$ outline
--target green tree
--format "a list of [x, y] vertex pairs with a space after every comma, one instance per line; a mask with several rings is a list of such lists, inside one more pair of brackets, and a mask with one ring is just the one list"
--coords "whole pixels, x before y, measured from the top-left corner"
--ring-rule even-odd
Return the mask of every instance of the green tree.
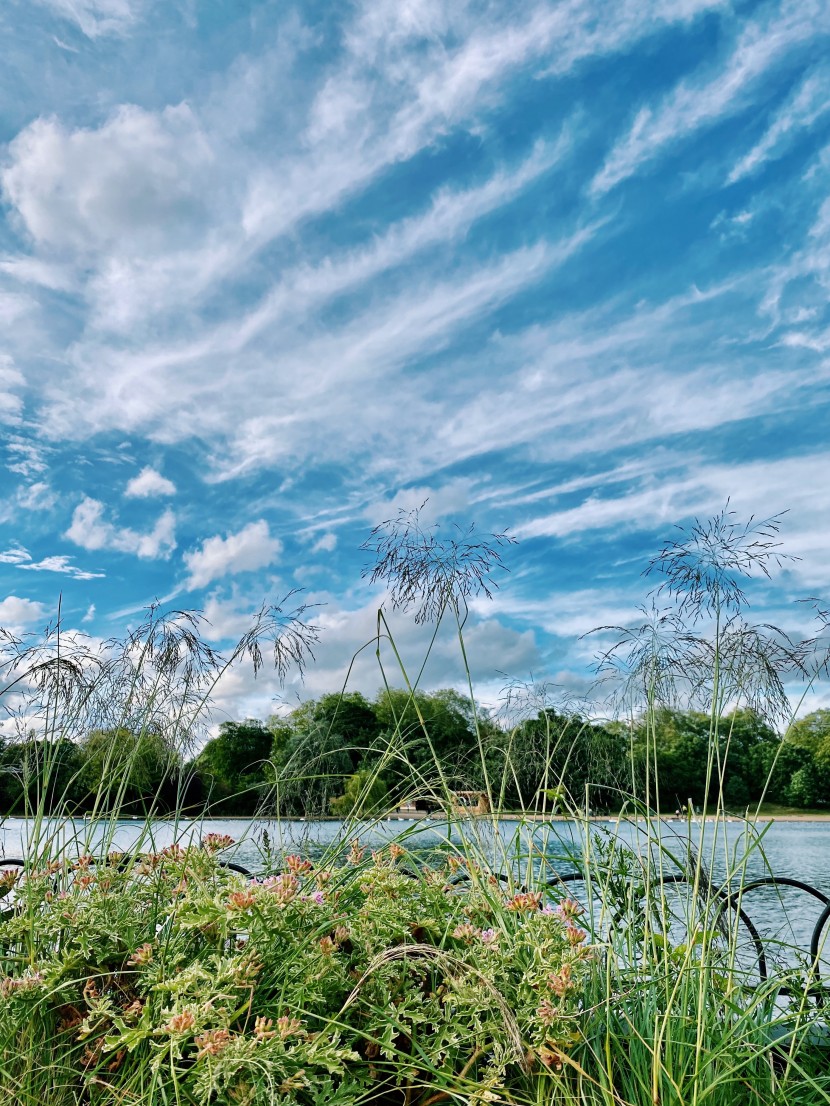
[[83, 798], [83, 786], [79, 777], [83, 762], [81, 751], [76, 743], [66, 738], [51, 741], [31, 736], [22, 742], [0, 743], [0, 813], [22, 813], [27, 807], [34, 808], [41, 804], [47, 813], [71, 810], [79, 805]]
[[196, 759], [193, 766], [201, 781], [204, 796], [211, 808], [224, 813], [249, 814], [255, 811], [269, 786], [269, 780], [267, 767], [273, 745], [273, 733], [260, 720], [248, 718], [241, 722], [228, 721], [220, 725], [218, 735], [207, 742]]
[[168, 746], [161, 734], [151, 729], [137, 734], [124, 728], [91, 731], [81, 744], [82, 767], [79, 780], [84, 792], [86, 806], [97, 797], [99, 804], [111, 809], [124, 807], [142, 812], [151, 806], [170, 810], [176, 803], [176, 780], [179, 763], [178, 757]]
[[830, 709], [822, 708], [810, 713], [790, 726], [785, 736], [785, 742], [809, 755], [814, 781], [814, 796], [810, 805], [822, 805], [830, 803]]
[[384, 779], [368, 768], [364, 768], [347, 778], [343, 795], [330, 799], [331, 814], [342, 817], [358, 813], [368, 815], [380, 813], [388, 806], [388, 788]]
[[440, 792], [443, 785], [455, 790], [479, 789], [483, 786], [481, 755], [475, 725], [473, 705], [468, 698], [450, 688], [430, 693], [419, 691], [412, 694], [403, 689], [382, 689], [375, 698], [375, 711], [380, 729], [373, 759], [383, 757], [384, 772], [392, 777], [396, 791], [401, 795], [415, 790]]
[[309, 700], [291, 712], [287, 719], [272, 719], [272, 757], [275, 770], [275, 800], [278, 810], [283, 814], [320, 816], [329, 812], [331, 801], [344, 793], [347, 779], [359, 770], [367, 750], [374, 745], [379, 727], [372, 706], [360, 693], [327, 693], [318, 700]]
[[628, 738], [620, 728], [603, 726], [585, 719], [577, 714], [565, 714], [547, 708], [508, 730], [490, 729], [488, 737], [488, 762], [495, 801], [506, 808], [532, 810], [551, 809], [552, 796], [570, 806], [584, 806], [586, 794], [591, 808], [604, 808], [616, 806], [618, 790], [625, 785], [628, 775], [626, 764]]

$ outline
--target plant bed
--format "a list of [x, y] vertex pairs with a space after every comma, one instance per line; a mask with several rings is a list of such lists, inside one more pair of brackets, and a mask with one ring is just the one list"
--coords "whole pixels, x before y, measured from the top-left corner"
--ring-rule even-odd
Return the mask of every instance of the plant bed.
[[201, 1103], [342, 1102], [427, 1103], [461, 1095], [467, 1101], [529, 1095], [538, 1079], [560, 1079], [565, 1055], [577, 1037], [581, 993], [592, 955], [585, 932], [575, 923], [579, 908], [569, 900], [541, 909], [540, 895], [506, 888], [472, 865], [463, 893], [449, 883], [461, 862], [453, 858], [440, 868], [413, 869], [397, 844], [366, 859], [357, 844], [342, 864], [318, 869], [297, 857], [287, 857], [284, 872], [252, 880], [221, 865], [216, 842], [207, 839], [201, 848], [178, 848], [94, 865], [89, 857], [27, 873], [13, 909], [0, 924], [0, 1034], [4, 1085], [16, 1103]]

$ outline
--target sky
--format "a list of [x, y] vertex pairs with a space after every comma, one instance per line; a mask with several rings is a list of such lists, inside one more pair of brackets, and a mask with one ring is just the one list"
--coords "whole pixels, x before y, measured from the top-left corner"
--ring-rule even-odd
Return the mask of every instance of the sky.
[[[301, 588], [321, 635], [304, 680], [234, 669], [218, 690], [219, 717], [264, 717], [281, 704], [344, 686], [372, 694], [383, 678], [371, 643], [385, 592], [368, 581], [364, 542], [374, 525], [426, 502], [422, 520], [445, 539], [467, 526], [515, 535], [494, 599], [474, 601], [465, 632], [476, 695], [493, 703], [508, 680], [548, 681], [579, 692], [590, 684], [594, 625], [634, 621], [650, 586], [640, 572], [673, 527], [731, 506], [739, 519], [783, 513], [783, 548], [797, 557], [752, 590], [755, 613], [801, 633], [805, 612], [796, 599], [830, 594], [830, 305], [830, 7], [825, 0], [765, 3], [706, 0], [481, 0], [369, 0], [338, 4], [277, 0], [5, 0], [0, 13], [0, 459], [0, 626], [35, 635], [54, 617], [101, 640], [130, 631], [148, 603], [204, 611], [208, 639], [227, 648], [261, 607]], [[451, 632], [439, 634], [423, 686], [463, 686], [464, 668]], [[417, 673], [426, 638], [410, 617], [389, 614], [407, 669]]]

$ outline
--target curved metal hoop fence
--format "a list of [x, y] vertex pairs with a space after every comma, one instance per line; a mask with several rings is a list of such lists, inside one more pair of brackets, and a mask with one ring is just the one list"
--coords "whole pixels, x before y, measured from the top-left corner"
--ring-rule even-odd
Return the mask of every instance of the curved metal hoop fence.
[[[821, 957], [823, 949], [823, 937], [830, 924], [830, 896], [806, 882], [790, 877], [769, 876], [753, 880], [736, 890], [727, 887], [708, 887], [714, 899], [714, 922], [730, 911], [749, 936], [760, 981], [764, 983], [769, 981], [770, 975], [767, 948], [764, 938], [745, 907], [747, 897], [757, 890], [765, 888], [790, 888], [806, 894], [817, 900], [823, 908], [812, 930], [809, 945], [809, 970], [812, 980], [810, 989], [819, 1005], [830, 999], [830, 987], [821, 980]], [[563, 889], [570, 883], [587, 883], [585, 872], [576, 871], [554, 876], [542, 885], [550, 892]], [[26, 873], [26, 862], [23, 858], [13, 857], [0, 861], [0, 875], [7, 871]], [[252, 879], [255, 873], [237, 862], [217, 858], [220, 868]], [[684, 885], [691, 887], [693, 882], [684, 874], [667, 874], [659, 879], [660, 887]], [[506, 885], [514, 884], [512, 877], [502, 872], [490, 873], [492, 878]], [[461, 871], [450, 882], [457, 887], [470, 879], [469, 874]], [[9, 913], [13, 905], [0, 899], [0, 920]], [[791, 988], [782, 985], [778, 992], [783, 995], [795, 994]], [[126, 856], [120, 864], [127, 865], [133, 862]], [[417, 878], [417, 873], [406, 871], [407, 875]]]

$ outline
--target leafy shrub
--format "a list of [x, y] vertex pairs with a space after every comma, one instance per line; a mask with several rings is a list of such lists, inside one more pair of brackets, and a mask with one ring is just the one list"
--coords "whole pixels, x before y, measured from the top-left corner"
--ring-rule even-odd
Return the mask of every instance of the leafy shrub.
[[357, 842], [342, 862], [326, 868], [287, 856], [283, 872], [252, 880], [223, 867], [216, 857], [230, 839], [208, 836], [199, 848], [170, 847], [159, 853], [49, 863], [11, 888], [17, 897], [0, 928], [0, 1027], [5, 1087], [15, 1102], [74, 1103], [140, 1103], [247, 1104], [382, 1101], [424, 1103], [455, 1093], [480, 1102], [538, 1078], [554, 1078], [574, 1037], [584, 981], [592, 954], [574, 902], [543, 905], [541, 894], [502, 889], [473, 863], [451, 858], [439, 867], [416, 867], [397, 843], [366, 859]]

